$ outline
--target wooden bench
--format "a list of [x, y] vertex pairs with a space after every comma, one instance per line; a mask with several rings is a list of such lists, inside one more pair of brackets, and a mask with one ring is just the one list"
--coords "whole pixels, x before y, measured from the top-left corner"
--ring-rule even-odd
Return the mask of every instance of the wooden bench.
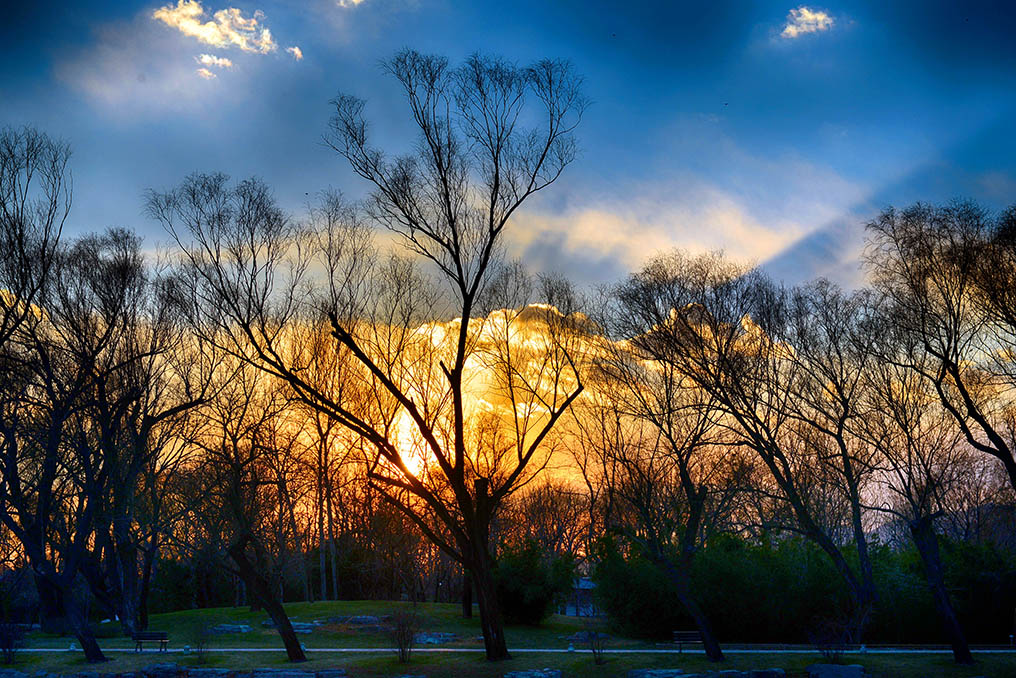
[[675, 631], [673, 633], [673, 642], [679, 645], [679, 654], [683, 652], [683, 644], [689, 644], [702, 643], [700, 632], [696, 630], [694, 631]]
[[167, 651], [168, 639], [168, 633], [164, 631], [145, 631], [132, 633], [132, 639], [136, 642], [135, 652], [142, 652], [144, 642], [159, 642], [159, 652]]

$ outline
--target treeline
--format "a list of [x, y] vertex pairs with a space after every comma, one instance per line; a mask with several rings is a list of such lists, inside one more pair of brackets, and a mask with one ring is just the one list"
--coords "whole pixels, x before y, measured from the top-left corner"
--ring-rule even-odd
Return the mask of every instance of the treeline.
[[[831, 649], [848, 647], [844, 621], [850, 619], [851, 602], [829, 560], [812, 542], [801, 538], [748, 540], [731, 535], [720, 535], [698, 554], [689, 575], [690, 588], [714, 625], [716, 635], [729, 643], [803, 643]], [[942, 540], [943, 577], [958, 618], [971, 643], [1008, 644], [1016, 601], [1016, 561], [1012, 550], [995, 544]], [[922, 559], [912, 545], [890, 546], [879, 543], [872, 548], [874, 582], [879, 601], [867, 621], [862, 640], [867, 643], [900, 644], [948, 643], [949, 637], [944, 632], [928, 587]], [[603, 548], [596, 570], [599, 600], [617, 630], [629, 636], [668, 640], [673, 630], [694, 628], [694, 621], [683, 608], [673, 583], [647, 559], [636, 553], [625, 559], [615, 548]], [[856, 563], [856, 554], [846, 549], [848, 558]]]
[[[147, 213], [168, 232], [173, 245], [157, 258], [147, 257], [137, 234], [122, 228], [72, 239], [61, 234], [71, 201], [66, 145], [30, 128], [0, 133], [0, 492], [6, 614], [32, 610], [47, 631], [74, 633], [90, 662], [104, 659], [90, 622], [115, 615], [126, 634], [144, 629], [151, 610], [225, 604], [258, 606], [271, 617], [293, 662], [306, 658], [282, 602], [360, 597], [461, 601], [466, 615], [477, 602], [488, 659], [506, 658], [504, 619], [537, 622], [556, 605], [574, 570], [597, 577], [602, 601], [619, 626], [652, 636], [669, 624], [696, 625], [711, 660], [723, 659], [720, 641], [769, 638], [762, 628], [735, 622], [747, 610], [797, 639], [818, 621], [840, 641], [947, 638], [958, 662], [970, 661], [968, 638], [998, 638], [1012, 596], [1016, 311], [1016, 210], [995, 216], [970, 203], [888, 210], [867, 226], [866, 288], [847, 292], [826, 281], [789, 289], [719, 255], [664, 254], [599, 296], [585, 299], [560, 277], [533, 277], [504, 255], [504, 232], [525, 200], [552, 184], [577, 155], [574, 132], [585, 106], [580, 80], [565, 62], [544, 60], [527, 67], [476, 55], [454, 69], [446, 60], [406, 51], [385, 64], [404, 91], [419, 136], [413, 153], [392, 157], [372, 143], [361, 100], [339, 95], [326, 139], [373, 192], [359, 205], [327, 193], [300, 219], [286, 213], [263, 182], [202, 173], [146, 197]], [[676, 613], [645, 620], [625, 607], [625, 593], [652, 590]], [[974, 618], [969, 599], [991, 600], [991, 612]], [[375, 236], [387, 228], [401, 251]], [[927, 636], [930, 606], [940, 631]]]

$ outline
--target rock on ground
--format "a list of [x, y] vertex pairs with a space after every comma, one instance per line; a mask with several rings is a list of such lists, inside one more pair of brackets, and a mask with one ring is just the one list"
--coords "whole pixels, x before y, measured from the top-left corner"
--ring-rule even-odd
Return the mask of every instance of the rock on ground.
[[862, 678], [865, 674], [864, 667], [860, 665], [814, 664], [807, 667], [808, 678]]
[[558, 669], [543, 668], [545, 669], [537, 669], [518, 671], [514, 671], [504, 674], [504, 678], [562, 678], [562, 672]]
[[627, 678], [785, 678], [785, 673], [783, 669], [776, 668], [768, 669], [758, 669], [746, 671], [734, 670], [725, 670], [713, 672], [686, 674], [680, 669], [636, 669], [628, 672]]
[[441, 644], [453, 641], [458, 638], [457, 634], [446, 632], [421, 632], [414, 635], [414, 643], [419, 644]]
[[252, 630], [250, 625], [244, 624], [232, 624], [225, 623], [221, 624], [218, 624], [209, 628], [209, 632], [213, 634], [249, 633]]

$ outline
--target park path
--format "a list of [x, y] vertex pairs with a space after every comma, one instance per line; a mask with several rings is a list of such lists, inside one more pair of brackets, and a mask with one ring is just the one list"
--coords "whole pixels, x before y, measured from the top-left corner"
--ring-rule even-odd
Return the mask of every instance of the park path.
[[[845, 651], [841, 654], [853, 656], [880, 655], [936, 654], [951, 655], [953, 650], [946, 648], [902, 648], [881, 647], [862, 650]], [[797, 648], [771, 649], [755, 648], [723, 648], [724, 654], [818, 654], [815, 649]], [[308, 654], [325, 652], [330, 653], [396, 653], [396, 648], [376, 648], [307, 648]], [[529, 654], [562, 654], [591, 653], [590, 649], [532, 648], [510, 648], [510, 653]], [[604, 649], [604, 654], [681, 654], [677, 649]], [[484, 653], [484, 648], [435, 648], [413, 647], [413, 653]], [[207, 648], [204, 653], [236, 653], [283, 652], [283, 648]], [[1016, 648], [970, 648], [974, 654], [1016, 654]], [[56, 648], [23, 648], [18, 652], [37, 653], [64, 653], [81, 651]], [[137, 654], [158, 656], [170, 653], [184, 653], [183, 648], [173, 648], [165, 651], [149, 650]], [[103, 648], [103, 652], [137, 653], [131, 648]], [[682, 654], [705, 654], [703, 649], [685, 649]]]

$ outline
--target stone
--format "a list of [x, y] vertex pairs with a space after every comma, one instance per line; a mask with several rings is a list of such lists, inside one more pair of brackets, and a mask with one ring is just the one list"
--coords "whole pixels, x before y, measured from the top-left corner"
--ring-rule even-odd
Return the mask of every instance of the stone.
[[448, 632], [421, 632], [414, 635], [414, 643], [420, 645], [428, 645], [426, 644], [436, 645], [454, 641], [458, 639], [457, 634]]
[[864, 667], [856, 664], [849, 665], [827, 664], [814, 664], [807, 667], [808, 678], [863, 678], [865, 674]]
[[748, 674], [749, 678], [785, 678], [785, 671], [780, 668], [771, 668], [767, 669], [751, 670]]
[[223, 678], [231, 673], [230, 669], [220, 668], [193, 668], [188, 671], [188, 678]]
[[348, 618], [345, 623], [353, 625], [379, 625], [382, 621], [378, 616], [370, 615], [356, 615]]
[[640, 669], [630, 670], [627, 675], [627, 678], [688, 678], [681, 669]]
[[545, 669], [537, 669], [518, 671], [514, 671], [504, 674], [504, 678], [561, 678], [562, 674], [561, 670], [557, 669], [543, 668]]
[[140, 673], [146, 678], [176, 678], [181, 672], [181, 667], [174, 663], [159, 663], [146, 666], [140, 669]]
[[300, 634], [309, 634], [314, 632], [315, 626], [313, 623], [299, 622], [291, 622], [294, 632]]
[[0, 678], [29, 678], [28, 674], [23, 672], [11, 669], [0, 669]]
[[289, 669], [259, 668], [252, 671], [252, 678], [315, 678], [315, 673], [307, 671], [298, 671]]
[[347, 673], [345, 669], [326, 669], [316, 671], [315, 674], [316, 678], [347, 678]]
[[252, 629], [250, 625], [246, 624], [230, 624], [225, 623], [221, 624], [218, 624], [209, 628], [208, 632], [212, 634], [223, 634], [246, 633], [250, 632]]

